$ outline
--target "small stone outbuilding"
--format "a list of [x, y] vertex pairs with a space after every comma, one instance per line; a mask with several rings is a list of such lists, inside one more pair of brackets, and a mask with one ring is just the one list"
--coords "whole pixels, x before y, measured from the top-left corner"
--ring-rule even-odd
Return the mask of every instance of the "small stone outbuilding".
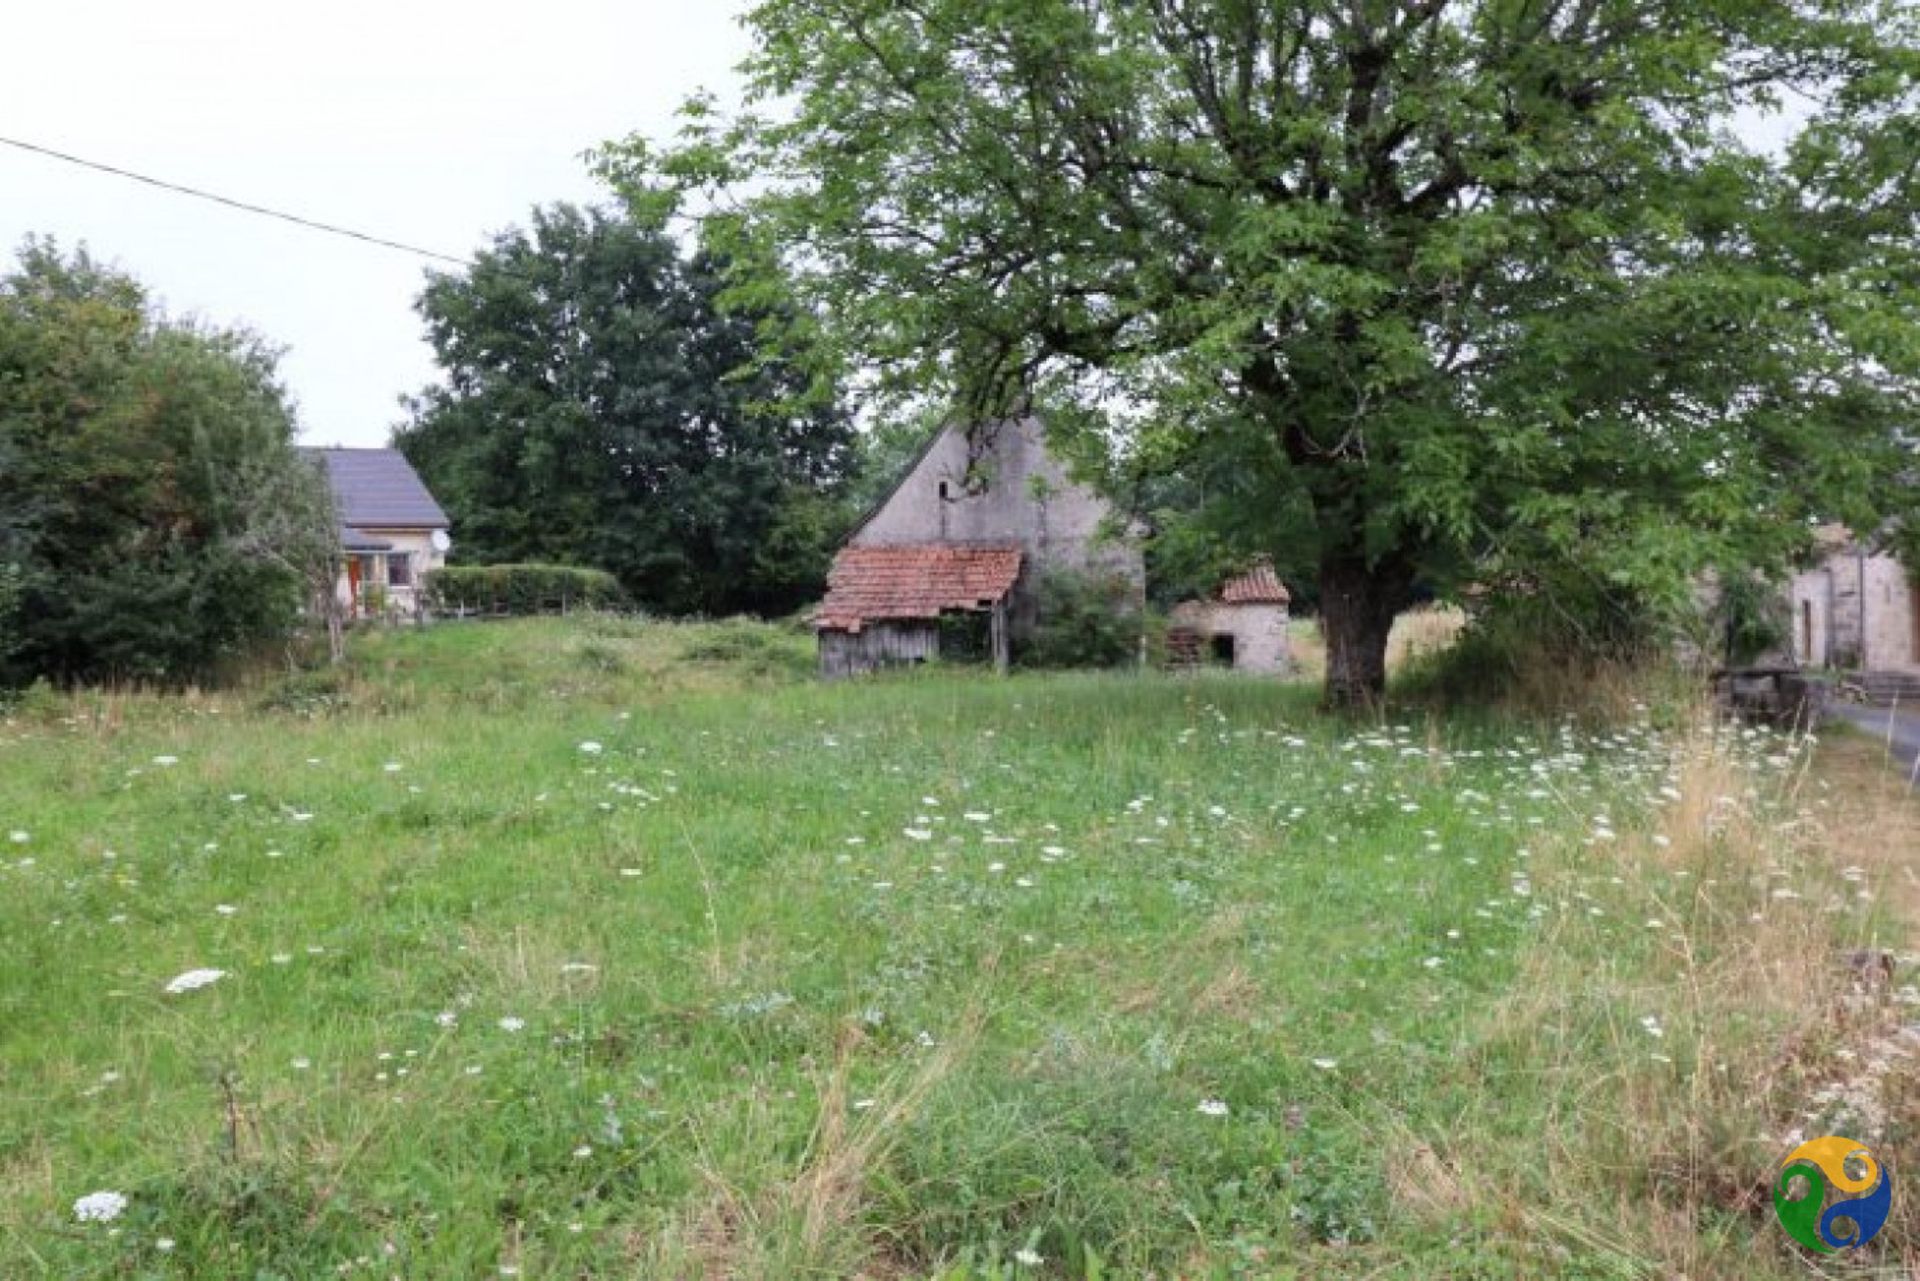
[[1290, 596], [1269, 559], [1259, 559], [1243, 573], [1225, 580], [1210, 599], [1181, 602], [1171, 611], [1168, 641], [1170, 661], [1177, 666], [1216, 665], [1247, 672], [1280, 673], [1291, 670], [1292, 662], [1288, 632]]

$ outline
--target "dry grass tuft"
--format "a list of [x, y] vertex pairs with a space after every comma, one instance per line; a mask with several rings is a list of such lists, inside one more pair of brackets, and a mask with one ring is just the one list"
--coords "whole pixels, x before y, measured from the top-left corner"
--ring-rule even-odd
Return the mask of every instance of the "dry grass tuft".
[[1455, 1223], [1474, 1203], [1477, 1195], [1469, 1188], [1460, 1168], [1439, 1155], [1432, 1147], [1424, 1143], [1413, 1142], [1384, 1153], [1383, 1160], [1385, 1180], [1395, 1206], [1402, 1212], [1427, 1225]]
[[[1920, 1169], [1920, 1146], [1902, 1154], [1882, 1096], [1910, 1078], [1920, 1100], [1920, 1070], [1886, 1041], [1901, 1015], [1882, 983], [1865, 980], [1845, 959], [1856, 947], [1878, 957], [1891, 901], [1908, 917], [1920, 899], [1912, 858], [1920, 848], [1920, 807], [1891, 788], [1850, 745], [1822, 745], [1817, 769], [1804, 756], [1757, 779], [1752, 741], [1704, 725], [1679, 747], [1671, 794], [1648, 827], [1607, 842], [1572, 842], [1535, 860], [1535, 895], [1574, 908], [1546, 917], [1509, 995], [1489, 1015], [1486, 1042], [1537, 1075], [1549, 1118], [1538, 1152], [1542, 1200], [1568, 1205], [1620, 1201], [1623, 1214], [1652, 1226], [1633, 1241], [1608, 1244], [1605, 1224], [1569, 1212], [1532, 1225], [1556, 1238], [1629, 1254], [1691, 1278], [1768, 1276], [1778, 1242], [1763, 1230], [1770, 1215], [1770, 1172], [1791, 1139], [1835, 1126], [1867, 1143], [1894, 1142], [1888, 1161]], [[1488, 1113], [1460, 1122], [1460, 1133], [1401, 1148], [1387, 1165], [1396, 1202], [1416, 1217], [1444, 1217], [1474, 1205], [1489, 1215], [1512, 1203], [1498, 1176], [1468, 1185], [1435, 1153], [1469, 1140]], [[1628, 902], [1596, 917], [1581, 909], [1603, 885], [1617, 885]], [[1727, 1213], [1752, 1218], [1754, 1232], [1706, 1235], [1700, 1225]], [[1882, 1066], [1870, 1089], [1845, 1083], [1876, 1063]]]
[[[873, 1180], [941, 1084], [969, 1057], [978, 1039], [981, 1017], [977, 1006], [947, 1040], [874, 1086], [871, 1104], [856, 1099], [851, 1084], [869, 1038], [856, 1019], [845, 1020], [838, 1031], [833, 1065], [816, 1076], [817, 1114], [806, 1148], [790, 1166], [769, 1165], [746, 1178], [724, 1170], [715, 1153], [741, 1150], [731, 1139], [741, 1120], [736, 1112], [724, 1135], [696, 1131], [708, 1193], [677, 1229], [647, 1251], [651, 1264], [646, 1275], [695, 1275], [713, 1279], [771, 1276], [838, 1276], [872, 1278], [888, 1275], [890, 1268], [866, 1221]], [[764, 1104], [748, 1103], [747, 1131], [766, 1121]]]

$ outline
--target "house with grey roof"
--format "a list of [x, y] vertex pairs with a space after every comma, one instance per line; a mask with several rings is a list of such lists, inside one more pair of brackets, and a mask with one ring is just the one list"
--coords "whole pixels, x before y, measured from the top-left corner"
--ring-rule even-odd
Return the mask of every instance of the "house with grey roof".
[[352, 617], [417, 617], [421, 611], [421, 582], [426, 573], [443, 565], [450, 546], [450, 520], [400, 451], [383, 448], [314, 448], [301, 451], [323, 468], [333, 497], [343, 565], [336, 591], [342, 605]]

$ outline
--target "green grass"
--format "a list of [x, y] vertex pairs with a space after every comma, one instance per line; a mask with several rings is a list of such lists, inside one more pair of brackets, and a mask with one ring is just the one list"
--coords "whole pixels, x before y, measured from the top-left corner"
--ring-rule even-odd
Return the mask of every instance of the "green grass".
[[[288, 676], [230, 696], [40, 698], [0, 727], [0, 840], [0, 980], [0, 1276], [729, 1276], [1640, 1276], [1683, 1256], [1695, 1277], [1792, 1275], [1770, 1220], [1661, 1183], [1658, 1151], [1599, 1168], [1635, 1097], [1700, 1109], [1733, 1034], [1683, 986], [1649, 900], [1707, 956], [1735, 947], [1725, 921], [1779, 881], [1690, 898], [1689, 869], [1746, 855], [1709, 839], [1695, 865], [1639, 864], [1689, 740], [1644, 724], [1591, 739], [1490, 724], [1355, 727], [1316, 717], [1312, 689], [1239, 678], [921, 676], [816, 685], [804, 635], [738, 622], [683, 627], [576, 618], [358, 637], [347, 673]], [[1798, 757], [1776, 743], [1707, 748], [1756, 825], [1792, 812]], [[1865, 903], [1816, 922], [1823, 942], [1888, 928]], [[106, 1188], [130, 1198], [114, 1225], [76, 1223], [74, 1198]], [[1617, 1203], [1683, 1206], [1687, 1223], [1651, 1234], [1620, 1218]], [[1737, 1043], [1770, 1044], [1786, 1014], [1753, 1009]], [[209, 988], [168, 996], [167, 981], [196, 966], [228, 972]], [[1773, 1149], [1743, 1132], [1722, 1144], [1759, 1162]], [[1543, 975], [1567, 994], [1533, 1026]], [[1743, 1121], [1774, 1096], [1713, 1102]], [[1722, 1117], [1674, 1116], [1688, 1134]]]

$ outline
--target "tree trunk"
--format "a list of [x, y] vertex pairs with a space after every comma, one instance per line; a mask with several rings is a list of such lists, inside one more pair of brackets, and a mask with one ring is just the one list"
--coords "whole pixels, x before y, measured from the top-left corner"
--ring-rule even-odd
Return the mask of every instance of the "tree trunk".
[[1372, 710], [1380, 705], [1385, 695], [1387, 643], [1394, 618], [1409, 601], [1411, 575], [1399, 569], [1367, 566], [1363, 561], [1330, 557], [1322, 563], [1319, 576], [1321, 617], [1326, 649], [1324, 704], [1332, 710]]

